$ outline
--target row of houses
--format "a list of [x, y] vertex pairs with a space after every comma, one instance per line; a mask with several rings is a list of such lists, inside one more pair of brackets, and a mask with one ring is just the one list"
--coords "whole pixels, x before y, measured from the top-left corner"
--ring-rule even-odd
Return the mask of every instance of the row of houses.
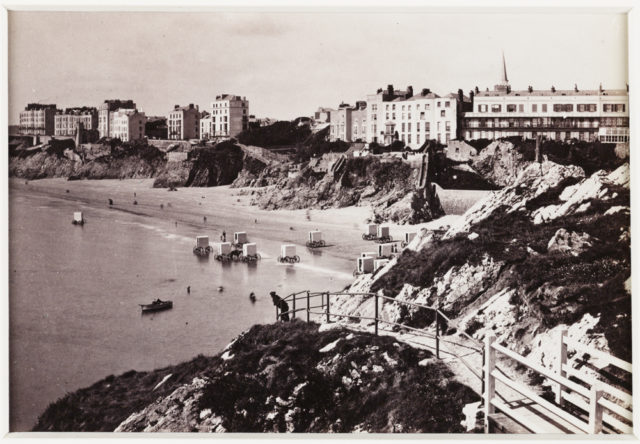
[[628, 90], [605, 90], [602, 86], [597, 90], [579, 90], [576, 84], [573, 90], [534, 90], [531, 86], [525, 91], [513, 91], [508, 81], [504, 56], [500, 81], [492, 90], [481, 91], [477, 88], [465, 96], [462, 91], [441, 96], [426, 89], [415, 95], [411, 86], [404, 90], [397, 90], [391, 85], [367, 96], [365, 101], [357, 101], [354, 106], [342, 103], [336, 109], [319, 108], [314, 115], [316, 122], [330, 123], [329, 140], [374, 142], [387, 145], [399, 140], [412, 149], [419, 149], [427, 140], [435, 140], [447, 146], [451, 140], [495, 139], [512, 136], [534, 138], [540, 135], [553, 140], [566, 140], [575, 139], [588, 141], [597, 140], [614, 143], [629, 143], [629, 127]]
[[144, 112], [138, 109], [136, 103], [131, 100], [109, 99], [97, 107], [78, 107], [61, 110], [54, 104], [28, 104], [20, 114], [19, 127], [21, 135], [40, 136], [75, 137], [81, 132], [83, 141], [92, 141], [102, 137], [118, 138], [124, 141], [131, 141], [145, 138], [148, 120], [150, 133], [155, 137], [173, 140], [232, 138], [248, 127], [250, 119], [249, 112], [249, 103], [246, 98], [235, 95], [224, 94], [216, 97], [215, 101], [211, 102], [209, 111], [200, 112], [198, 105], [191, 104], [184, 106], [175, 105], [165, 119], [152, 118], [148, 119]]

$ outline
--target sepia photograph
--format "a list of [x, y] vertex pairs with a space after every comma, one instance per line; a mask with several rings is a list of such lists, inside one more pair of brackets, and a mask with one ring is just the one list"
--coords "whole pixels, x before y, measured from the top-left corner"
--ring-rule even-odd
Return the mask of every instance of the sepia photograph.
[[152, 437], [159, 432], [253, 434], [257, 437], [380, 434], [386, 438], [415, 434], [424, 440], [441, 433], [464, 440], [489, 434], [558, 436], [562, 435], [633, 434], [630, 139], [630, 54], [638, 42], [631, 42], [630, 6], [578, 8], [438, 8], [414, 3], [409, 6], [228, 6], [118, 8], [4, 7], [7, 25], [7, 139], [8, 432], [38, 437], [47, 432], [104, 432], [107, 436]]

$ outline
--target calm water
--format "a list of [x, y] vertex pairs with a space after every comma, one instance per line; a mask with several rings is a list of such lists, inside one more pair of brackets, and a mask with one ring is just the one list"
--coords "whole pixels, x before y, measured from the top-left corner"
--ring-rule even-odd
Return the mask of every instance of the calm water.
[[[24, 190], [12, 189], [10, 199], [10, 431], [29, 431], [46, 406], [66, 393], [89, 385], [110, 374], [119, 374], [128, 370], [149, 370], [191, 359], [198, 354], [215, 354], [239, 333], [255, 323], [273, 322], [275, 310], [267, 293], [274, 289], [281, 295], [305, 289], [339, 290], [351, 281], [352, 262], [326, 255], [311, 255], [305, 248], [297, 247], [303, 262], [295, 265], [282, 265], [275, 260], [281, 244], [260, 239], [260, 233], [251, 233], [251, 241], [256, 241], [263, 260], [255, 266], [239, 263], [223, 265], [213, 259], [201, 260], [192, 254], [196, 230], [187, 226], [175, 227], [172, 222], [101, 208], [94, 208], [59, 199], [26, 194]], [[138, 305], [157, 298], [174, 300], [173, 310], [142, 316]], [[88, 221], [84, 228], [71, 225], [72, 211], [83, 210]], [[254, 290], [258, 297], [256, 304], [249, 303], [248, 294]], [[188, 285], [192, 287], [190, 296], [185, 292]]]

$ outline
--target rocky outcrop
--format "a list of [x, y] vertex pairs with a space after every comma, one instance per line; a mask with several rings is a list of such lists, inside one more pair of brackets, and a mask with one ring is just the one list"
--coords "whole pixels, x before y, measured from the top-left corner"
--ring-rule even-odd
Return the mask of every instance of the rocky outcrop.
[[503, 140], [499, 140], [491, 143], [479, 152], [477, 156], [472, 157], [471, 165], [480, 175], [494, 184], [500, 186], [505, 186], [513, 184], [522, 171], [532, 163], [525, 160], [523, 155], [517, 151], [513, 143]]
[[36, 430], [71, 431], [114, 430], [118, 432], [275, 432], [311, 433], [380, 432], [429, 433], [463, 432], [464, 406], [480, 399], [471, 389], [455, 379], [443, 362], [435, 360], [429, 351], [415, 349], [392, 338], [349, 331], [337, 325], [321, 326], [296, 321], [269, 325], [257, 325], [234, 340], [223, 352], [212, 358], [199, 357], [190, 362], [152, 372], [129, 372], [117, 377], [112, 376], [89, 387], [70, 394], [52, 404], [40, 418]]
[[332, 208], [368, 204], [372, 206], [373, 213], [372, 218], [377, 221], [391, 221], [399, 223], [415, 223], [429, 221], [444, 214], [433, 189], [417, 190], [415, 186], [417, 172], [406, 163], [398, 159], [382, 160], [372, 157], [363, 158], [345, 158], [337, 170], [333, 168], [326, 172], [318, 172], [308, 166], [291, 177], [284, 177], [281, 173], [275, 185], [261, 190], [257, 190], [253, 203], [264, 209], [275, 209]]
[[557, 252], [563, 254], [569, 254], [575, 256], [579, 255], [593, 246], [592, 238], [586, 233], [582, 233], [570, 232], [563, 228], [560, 228], [554, 235], [549, 242], [547, 249], [548, 253]]
[[[522, 171], [514, 183], [488, 196], [470, 209], [441, 236], [432, 231], [422, 230], [397, 258], [375, 274], [358, 278], [351, 287], [354, 292], [379, 292], [398, 301], [404, 300], [432, 307], [439, 306], [452, 320], [449, 328], [468, 333], [481, 340], [488, 331], [495, 335], [501, 343], [511, 344], [522, 354], [535, 353], [542, 335], [562, 325], [569, 326], [591, 319], [589, 334], [579, 339], [625, 359], [630, 360], [630, 300], [626, 283], [630, 275], [628, 165], [623, 165], [612, 172], [598, 171], [586, 179], [581, 168], [547, 162], [531, 164]], [[392, 322], [403, 322], [421, 328], [430, 326], [435, 318], [426, 310], [385, 300], [379, 310]], [[334, 310], [369, 317], [373, 314], [373, 301], [367, 297], [338, 299]]]

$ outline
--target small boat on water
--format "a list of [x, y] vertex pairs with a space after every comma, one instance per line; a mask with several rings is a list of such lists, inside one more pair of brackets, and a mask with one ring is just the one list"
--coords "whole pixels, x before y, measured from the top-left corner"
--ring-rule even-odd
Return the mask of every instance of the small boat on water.
[[141, 308], [142, 312], [147, 312], [158, 311], [172, 308], [173, 304], [172, 301], [164, 301], [157, 299], [150, 304], [139, 304]]

